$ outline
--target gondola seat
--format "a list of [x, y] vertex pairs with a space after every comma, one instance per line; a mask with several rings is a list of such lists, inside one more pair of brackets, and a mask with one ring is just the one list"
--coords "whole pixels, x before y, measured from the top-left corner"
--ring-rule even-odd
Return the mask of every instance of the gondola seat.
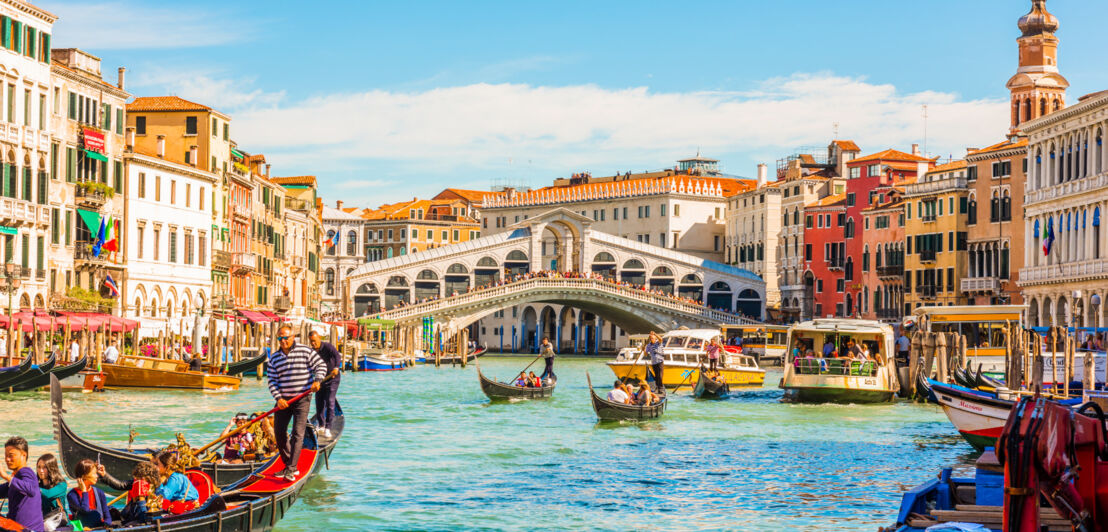
[[198, 501], [198, 505], [204, 505], [210, 497], [218, 491], [213, 481], [209, 475], [199, 470], [189, 470], [185, 472], [186, 476], [196, 489], [199, 495]]

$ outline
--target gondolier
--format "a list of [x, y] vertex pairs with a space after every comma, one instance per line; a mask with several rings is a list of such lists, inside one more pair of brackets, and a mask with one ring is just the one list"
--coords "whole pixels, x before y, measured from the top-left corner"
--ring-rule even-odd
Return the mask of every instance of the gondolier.
[[542, 340], [540, 347], [540, 352], [544, 359], [545, 363], [545, 369], [540, 378], [545, 384], [548, 378], [552, 380], [556, 378], [553, 371], [553, 367], [555, 355], [554, 349], [548, 338], [544, 337]]
[[649, 361], [651, 365], [654, 376], [657, 393], [661, 394], [665, 394], [664, 384], [663, 383], [664, 359], [661, 340], [655, 331], [651, 331], [648, 339], [643, 348], [643, 354], [649, 357]]
[[[313, 392], [318, 392], [322, 381], [326, 375], [327, 366], [316, 352], [306, 345], [297, 344], [290, 326], [284, 325], [278, 331], [279, 349], [272, 353], [267, 362], [267, 372], [268, 386], [272, 396], [276, 399], [279, 410], [274, 416], [275, 434], [278, 451], [286, 467], [285, 471], [276, 475], [290, 481], [295, 480], [298, 474], [297, 465], [303, 445], [303, 441], [311, 403], [306, 396], [290, 404], [286, 400], [310, 389]], [[287, 430], [291, 419], [292, 423], [291, 441]]]
[[342, 356], [331, 342], [323, 342], [319, 333], [313, 330], [309, 335], [309, 341], [311, 345], [326, 365], [328, 374], [332, 377], [321, 385], [319, 392], [315, 395], [316, 411], [325, 438], [331, 438], [331, 424], [336, 414], [336, 400], [337, 392], [340, 382], [340, 370], [342, 363]]

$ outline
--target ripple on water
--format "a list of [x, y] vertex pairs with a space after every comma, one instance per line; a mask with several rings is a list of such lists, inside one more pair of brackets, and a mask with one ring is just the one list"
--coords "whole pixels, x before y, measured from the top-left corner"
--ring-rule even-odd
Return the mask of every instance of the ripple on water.
[[[625, 530], [629, 528], [778, 530], [785, 529], [861, 530], [892, 524], [902, 491], [933, 476], [941, 466], [972, 463], [975, 456], [936, 407], [904, 403], [884, 405], [806, 405], [781, 403], [780, 371], [769, 371], [766, 388], [739, 390], [727, 401], [697, 401], [686, 395], [674, 396], [662, 419], [644, 423], [598, 423], [590, 407], [584, 371], [603, 383], [610, 375], [601, 361], [559, 360], [559, 388], [550, 400], [490, 404], [480, 392], [474, 369], [419, 367], [401, 373], [344, 375], [339, 398], [348, 417], [346, 434], [330, 461], [331, 469], [309, 484], [278, 528], [283, 531], [346, 530], [530, 530], [537, 528]], [[264, 385], [249, 377], [238, 392], [215, 394], [151, 391], [66, 394], [67, 419], [80, 434], [101, 443], [125, 445], [128, 428], [135, 428], [142, 443], [168, 442], [180, 431], [196, 444], [216, 436], [235, 412], [262, 410], [272, 404]], [[48, 399], [45, 393], [22, 393], [0, 398], [0, 428], [29, 438], [33, 455], [56, 451], [50, 428]], [[482, 358], [483, 372], [508, 376], [530, 358], [490, 359]]]

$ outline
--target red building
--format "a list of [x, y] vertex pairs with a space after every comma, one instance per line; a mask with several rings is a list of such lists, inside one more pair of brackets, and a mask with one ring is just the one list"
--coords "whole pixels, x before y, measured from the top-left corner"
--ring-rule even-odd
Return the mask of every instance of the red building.
[[902, 319], [905, 236], [905, 223], [904, 202], [900, 197], [900, 189], [894, 187], [886, 195], [885, 201], [863, 210], [863, 227], [862, 231], [863, 251], [861, 258], [861, 282], [862, 318], [897, 323]]
[[806, 293], [812, 294], [807, 315], [817, 318], [843, 314], [845, 247], [843, 239], [846, 211], [846, 193], [828, 196], [805, 206], [804, 245], [804, 261], [805, 265], [804, 282], [806, 286]]
[[845, 255], [842, 273], [845, 284], [842, 305], [845, 313], [837, 315], [863, 315], [868, 300], [861, 273], [861, 262], [865, 249], [863, 210], [888, 202], [892, 186], [915, 182], [916, 177], [925, 173], [934, 166], [935, 159], [925, 158], [919, 154], [918, 145], [913, 145], [912, 154], [890, 149], [847, 161], [845, 209], [845, 219], [838, 242], [845, 242]]

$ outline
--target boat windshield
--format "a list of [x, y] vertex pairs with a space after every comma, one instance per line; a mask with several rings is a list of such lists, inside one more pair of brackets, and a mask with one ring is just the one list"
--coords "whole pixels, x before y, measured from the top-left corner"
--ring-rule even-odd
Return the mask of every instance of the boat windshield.
[[645, 345], [646, 341], [647, 341], [647, 337], [632, 336], [629, 340], [628, 347], [636, 348], [640, 348]]
[[665, 339], [664, 347], [671, 348], [676, 348], [683, 347], [687, 338], [682, 336], [671, 336]]
[[697, 338], [690, 338], [686, 346], [687, 349], [699, 349], [703, 348], [704, 340]]

